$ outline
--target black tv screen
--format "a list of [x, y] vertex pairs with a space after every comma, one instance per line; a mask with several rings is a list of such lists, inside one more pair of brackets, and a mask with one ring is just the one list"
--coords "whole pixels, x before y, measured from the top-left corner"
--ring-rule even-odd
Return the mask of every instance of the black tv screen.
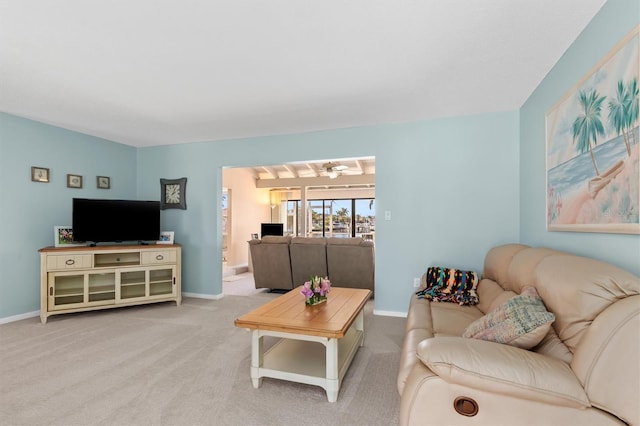
[[75, 241], [92, 242], [96, 243], [101, 242], [147, 241], [158, 240], [160, 233], [160, 203], [156, 201], [122, 200], [92, 199], [74, 198], [72, 218], [73, 237]]
[[261, 237], [267, 236], [268, 235], [283, 236], [284, 234], [283, 224], [281, 223], [262, 223], [261, 226]]

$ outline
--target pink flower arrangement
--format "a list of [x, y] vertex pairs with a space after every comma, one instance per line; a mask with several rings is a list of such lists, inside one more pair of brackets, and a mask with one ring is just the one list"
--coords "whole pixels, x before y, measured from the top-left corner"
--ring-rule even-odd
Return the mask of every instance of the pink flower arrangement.
[[331, 288], [331, 283], [328, 277], [322, 278], [318, 276], [314, 276], [308, 281], [304, 283], [301, 292], [302, 295], [305, 296], [305, 304], [310, 305], [314, 305], [326, 301], [327, 295]]

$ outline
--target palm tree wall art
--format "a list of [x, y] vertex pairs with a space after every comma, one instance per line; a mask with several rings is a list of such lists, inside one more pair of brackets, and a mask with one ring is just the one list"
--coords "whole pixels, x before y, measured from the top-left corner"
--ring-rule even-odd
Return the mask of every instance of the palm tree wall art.
[[619, 135], [622, 135], [629, 156], [631, 156], [630, 144], [628, 134], [628, 129], [630, 128], [628, 119], [630, 111], [629, 93], [622, 80], [619, 80], [617, 86], [617, 90], [615, 99], [611, 99], [608, 104], [609, 110], [609, 119], [614, 126]]
[[587, 93], [580, 91], [578, 98], [582, 111], [576, 118], [573, 124], [573, 138], [577, 149], [580, 153], [589, 152], [597, 175], [600, 175], [592, 148], [592, 143], [597, 146], [598, 136], [604, 136], [605, 134], [601, 118], [601, 110], [605, 97], [598, 94], [594, 89]]
[[547, 230], [552, 231], [604, 232], [640, 234], [640, 178], [639, 95], [638, 78], [640, 65], [639, 26], [626, 36], [581, 80], [546, 112], [546, 126]]

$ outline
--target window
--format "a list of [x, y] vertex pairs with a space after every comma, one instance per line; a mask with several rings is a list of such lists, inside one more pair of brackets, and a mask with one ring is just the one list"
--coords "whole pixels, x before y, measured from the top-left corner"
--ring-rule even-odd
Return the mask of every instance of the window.
[[286, 211], [287, 213], [285, 227], [285, 235], [289, 235], [296, 236], [301, 234], [301, 230], [300, 223], [302, 223], [300, 216], [302, 213], [301, 204], [300, 200], [289, 200], [282, 203], [286, 205]]
[[354, 235], [362, 237], [365, 239], [369, 239], [373, 240], [375, 235], [375, 199], [356, 199], [354, 202], [354, 210], [356, 213], [354, 219], [355, 232]]
[[[341, 238], [356, 237], [362, 237], [366, 239], [374, 239], [375, 231], [375, 199], [327, 199], [323, 200], [308, 200], [307, 205], [308, 237], [337, 237]], [[302, 234], [301, 225], [304, 220], [300, 200], [288, 200], [283, 202], [287, 212], [286, 235], [298, 236]]]

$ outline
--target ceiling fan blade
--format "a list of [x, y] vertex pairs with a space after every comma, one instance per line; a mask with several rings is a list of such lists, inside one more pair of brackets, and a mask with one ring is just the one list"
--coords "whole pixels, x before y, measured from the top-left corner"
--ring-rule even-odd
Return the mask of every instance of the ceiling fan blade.
[[337, 166], [337, 163], [332, 162], [328, 162], [323, 164], [322, 165], [322, 169], [327, 170], [333, 169], [333, 167]]
[[322, 166], [323, 169], [327, 171], [339, 171], [344, 170], [348, 168], [348, 166], [342, 165], [338, 163], [332, 161], [330, 162], [324, 163]]

